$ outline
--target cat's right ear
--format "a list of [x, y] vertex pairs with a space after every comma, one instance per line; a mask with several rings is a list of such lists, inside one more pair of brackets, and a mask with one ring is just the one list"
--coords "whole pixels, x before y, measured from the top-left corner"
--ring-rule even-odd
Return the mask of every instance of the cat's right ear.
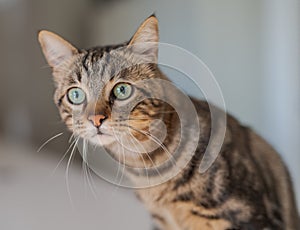
[[45, 57], [48, 63], [52, 68], [56, 68], [57, 67], [62, 63], [69, 59], [74, 55], [78, 53], [78, 50], [68, 42], [56, 34], [49, 31], [43, 30], [38, 33], [38, 39]]

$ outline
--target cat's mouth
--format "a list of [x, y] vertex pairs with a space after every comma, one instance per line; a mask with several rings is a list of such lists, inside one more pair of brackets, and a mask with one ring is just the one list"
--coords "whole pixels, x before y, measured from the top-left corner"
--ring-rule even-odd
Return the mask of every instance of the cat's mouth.
[[96, 132], [95, 136], [99, 137], [106, 136], [112, 136], [110, 137], [114, 136], [111, 134], [98, 129]]
[[102, 146], [110, 144], [114, 142], [115, 140], [115, 138], [111, 135], [102, 134], [98, 134], [96, 135], [90, 139], [91, 142], [99, 146]]
[[99, 128], [96, 131], [95, 135], [93, 135], [90, 139], [90, 141], [97, 145], [101, 146], [109, 144], [115, 141], [115, 136], [110, 133], [109, 133], [106, 131]]
[[97, 131], [97, 135], [105, 135], [99, 128]]

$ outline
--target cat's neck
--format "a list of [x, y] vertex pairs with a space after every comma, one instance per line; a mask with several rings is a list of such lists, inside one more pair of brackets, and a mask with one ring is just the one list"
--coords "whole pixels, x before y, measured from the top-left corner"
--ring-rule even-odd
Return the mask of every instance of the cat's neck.
[[[162, 109], [162, 111], [168, 111], [168, 113], [164, 113], [160, 119], [160, 121], [163, 125], [162, 130], [157, 130], [160, 132], [165, 132], [163, 139], [157, 137], [153, 135], [148, 137], [144, 140], [137, 143], [137, 139], [134, 143], [132, 140], [128, 141], [124, 140], [117, 143], [114, 143], [105, 147], [109, 152], [124, 164], [130, 167], [135, 168], [152, 168], [156, 167], [160, 165], [171, 158], [180, 139], [180, 125], [178, 117], [175, 112], [170, 114], [171, 109], [170, 106], [167, 106]], [[122, 153], [122, 158], [118, 157]]]

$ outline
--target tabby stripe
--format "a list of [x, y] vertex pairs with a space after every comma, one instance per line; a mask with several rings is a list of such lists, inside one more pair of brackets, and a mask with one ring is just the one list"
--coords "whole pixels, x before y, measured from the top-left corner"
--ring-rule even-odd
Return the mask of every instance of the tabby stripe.
[[[273, 187], [274, 188], [278, 188], [278, 186], [277, 182], [278, 182], [274, 176], [271, 169], [270, 168], [269, 164], [266, 163], [264, 158], [263, 169], [264, 171], [268, 171], [267, 172], [263, 174], [270, 175], [269, 178], [269, 180], [272, 182], [270, 183]], [[279, 210], [282, 210], [282, 204], [280, 202], [280, 198], [279, 200], [278, 194], [276, 190], [272, 190], [272, 191], [269, 190], [266, 194], [270, 199], [275, 201], [277, 203], [275, 204], [274, 204], [278, 210], [274, 210], [276, 213]], [[276, 218], [282, 220], [282, 218], [281, 213], [277, 213], [275, 215], [279, 218]]]
[[209, 178], [206, 184], [205, 185], [205, 189], [207, 194], [212, 194], [215, 188], [215, 181], [217, 173], [217, 171], [221, 168], [219, 167], [218, 166], [216, 162], [215, 164], [213, 164], [208, 172], [209, 174]]
[[161, 216], [157, 214], [152, 214], [152, 218], [159, 221], [160, 222], [164, 224], [166, 223], [165, 219]]
[[[150, 103], [153, 107], [157, 108], [161, 107], [161, 103], [160, 105], [159, 100], [152, 98], [148, 98], [139, 103], [139, 105], [143, 105], [148, 106]], [[161, 112], [163, 112], [162, 110]]]
[[144, 89], [136, 86], [134, 87], [139, 90], [145, 95], [147, 95], [145, 96], [151, 99], [152, 98], [151, 95], [152, 97], [151, 93], [150, 93]]
[[196, 150], [190, 161], [187, 166], [184, 170], [181, 177], [176, 182], [175, 180], [175, 184], [173, 188], [174, 191], [178, 189], [179, 187], [183, 186], [187, 183], [192, 179], [194, 175], [197, 171], [199, 167], [199, 165], [203, 156], [204, 151], [205, 152], [208, 141], [207, 140], [205, 141], [200, 141]]
[[200, 202], [196, 202], [198, 203], [196, 204], [206, 208], [214, 208], [222, 203], [222, 199], [218, 200], [219, 197], [215, 199], [213, 199], [215, 192], [215, 181], [217, 174], [217, 172], [220, 168], [216, 163], [212, 165], [208, 172], [209, 173], [209, 177], [204, 186], [205, 193], [203, 195]]
[[149, 112], [145, 111], [147, 110], [142, 109], [138, 111], [144, 115], [151, 117], [154, 117], [150, 115]]
[[186, 193], [180, 194], [178, 196], [177, 195], [173, 201], [174, 202], [183, 202], [194, 201], [195, 199], [194, 195], [192, 191]]
[[[268, 195], [273, 192], [270, 191], [267, 185], [264, 175], [263, 169], [254, 155], [251, 148], [250, 143], [251, 143], [250, 139], [249, 132], [246, 127], [241, 127], [241, 131], [237, 133], [234, 127], [228, 126], [232, 134], [236, 134], [231, 138], [234, 140], [241, 140], [239, 143], [235, 142], [234, 145], [240, 144], [240, 146], [234, 146], [234, 148], [240, 150], [240, 154], [242, 154], [246, 157], [253, 163], [255, 170], [255, 174], [258, 175], [264, 189], [259, 191], [253, 189], [249, 189], [249, 192], [241, 187], [245, 181], [254, 181], [250, 174], [244, 181], [241, 181], [241, 178], [237, 178], [232, 183], [236, 189], [233, 190], [234, 194], [241, 197], [247, 196], [247, 199], [251, 201], [255, 207], [261, 207], [258, 209], [253, 210], [252, 218], [256, 218], [253, 216], [260, 216], [262, 221], [269, 221], [269, 224], [272, 224], [267, 216], [267, 211], [262, 198], [264, 195]], [[239, 209], [237, 210], [233, 210], [226, 214], [227, 219], [234, 223], [239, 223], [238, 217], [239, 213], [244, 212]], [[239, 162], [236, 162], [232, 167], [241, 166]], [[234, 180], [234, 174], [232, 179]]]
[[80, 72], [81, 71], [77, 71], [76, 73], [77, 79], [80, 83], [82, 79], [82, 76]]
[[67, 122], [68, 120], [72, 118], [72, 115], [67, 115], [67, 116], [63, 118], [63, 122]]
[[71, 77], [70, 76], [69, 81], [68, 83], [71, 84], [75, 84], [77, 82]]
[[188, 169], [184, 171], [181, 177], [181, 178], [176, 181], [174, 186], [173, 189], [174, 191], [178, 189], [180, 187], [184, 185], [189, 182], [194, 175], [196, 170], [197, 170], [199, 164], [201, 160], [201, 157], [200, 159], [199, 154], [194, 154], [192, 158], [191, 162], [195, 162], [197, 164], [191, 163], [189, 163], [187, 167]]
[[156, 99], [150, 98], [150, 102], [153, 107], [158, 108], [162, 105], [161, 104], [158, 99]]
[[82, 63], [83, 66], [87, 73], [88, 71], [87, 60], [89, 56], [89, 52], [88, 54], [87, 52], [83, 58]]
[[147, 109], [141, 107], [148, 107], [148, 103], [144, 101], [142, 101], [133, 108], [132, 111], [137, 110], [142, 114], [147, 116], [151, 118], [153, 118], [157, 117], [158, 114], [159, 114], [161, 113], [156, 114], [150, 114], [147, 110]]
[[59, 99], [57, 103], [57, 106], [60, 107], [62, 103], [62, 101], [65, 95], [62, 95]]
[[105, 53], [104, 57], [104, 61], [107, 65], [110, 61], [111, 55], [109, 53]]
[[[166, 165], [161, 166], [161, 165], [157, 167], [144, 169], [145, 168], [129, 168], [129, 167], [126, 169], [128, 173], [130, 173], [133, 175], [140, 177], [142, 176], [147, 177], [160, 177], [163, 173], [167, 171], [173, 167], [174, 167], [174, 165], [173, 161], [169, 160], [166, 164]], [[159, 197], [158, 200], [160, 199]], [[175, 158], [174, 160], [176, 160]]]
[[92, 63], [97, 61], [97, 57], [98, 53], [96, 52], [92, 52], [91, 57], [92, 58], [90, 58]]
[[[261, 168], [260, 164], [258, 164], [257, 160], [254, 155], [253, 155], [251, 146], [250, 145], [250, 135], [248, 130], [244, 127], [243, 128], [245, 139], [246, 147], [249, 152], [249, 154], [250, 158], [255, 165], [256, 167], [256, 173], [258, 173], [264, 187], [264, 194], [266, 194], [268, 196], [274, 192], [272, 191], [270, 191], [264, 175], [263, 169]], [[259, 205], [260, 202], [264, 202], [262, 201], [264, 200], [258, 199], [254, 201], [257, 203], [257, 207], [261, 206], [260, 207], [259, 213], [264, 213], [267, 215], [268, 212], [265, 205]], [[279, 203], [279, 201], [275, 201], [278, 203]]]
[[[132, 174], [136, 176], [158, 177], [162, 174], [175, 166], [178, 159], [181, 155], [182, 153], [183, 152], [179, 150], [176, 152], [178, 153], [173, 155], [172, 160], [171, 159], [162, 164], [157, 167], [144, 169], [145, 168], [127, 168], [127, 171]], [[157, 153], [154, 152], [149, 154], [152, 156], [152, 154], [157, 154], [162, 152], [164, 151], [159, 149]], [[159, 170], [159, 175], [158, 173]], [[136, 131], [138, 131], [137, 129]], [[175, 165], [174, 163], [175, 161]]]
[[254, 156], [252, 152], [252, 149], [249, 144], [250, 142], [251, 144], [248, 130], [244, 127], [243, 128], [244, 133], [246, 147], [248, 151], [250, 158], [256, 167], [258, 173], [261, 179], [265, 189], [266, 189], [266, 194], [270, 194], [271, 191], [269, 191], [266, 180], [265, 179], [264, 175], [263, 170], [258, 163]]
[[221, 217], [217, 215], [210, 215], [202, 214], [194, 210], [192, 210], [191, 213], [192, 215], [199, 216], [199, 217], [211, 220], [217, 220], [221, 219]]
[[68, 109], [70, 108], [64, 108], [62, 111], [62, 113], [66, 113], [71, 114], [71, 113]]

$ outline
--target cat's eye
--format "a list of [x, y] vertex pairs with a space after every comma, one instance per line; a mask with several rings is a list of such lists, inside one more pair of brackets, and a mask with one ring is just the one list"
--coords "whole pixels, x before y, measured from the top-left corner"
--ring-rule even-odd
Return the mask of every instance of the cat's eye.
[[86, 99], [86, 95], [84, 91], [82, 89], [78, 88], [71, 88], [68, 92], [67, 97], [68, 95], [68, 99], [72, 104], [76, 105], [80, 105], [80, 104], [84, 103], [85, 99]]
[[123, 100], [128, 99], [131, 95], [133, 90], [131, 85], [127, 83], [120, 83], [118, 84], [114, 87], [113, 92], [114, 96], [119, 100]]

